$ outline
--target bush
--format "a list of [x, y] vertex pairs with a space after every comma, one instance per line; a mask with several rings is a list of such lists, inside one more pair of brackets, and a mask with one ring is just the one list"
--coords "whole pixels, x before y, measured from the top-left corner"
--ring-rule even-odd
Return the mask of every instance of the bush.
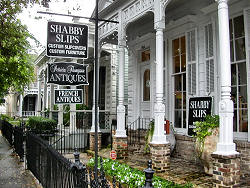
[[10, 122], [8, 121], [13, 121], [15, 119], [13, 117], [3, 114], [1, 114], [1, 120], [4, 120]]
[[39, 132], [49, 131], [50, 132], [54, 131], [56, 128], [57, 124], [55, 120], [46, 118], [39, 116], [31, 116], [33, 117], [29, 117], [28, 121], [27, 119], [27, 124], [28, 128], [34, 131]]

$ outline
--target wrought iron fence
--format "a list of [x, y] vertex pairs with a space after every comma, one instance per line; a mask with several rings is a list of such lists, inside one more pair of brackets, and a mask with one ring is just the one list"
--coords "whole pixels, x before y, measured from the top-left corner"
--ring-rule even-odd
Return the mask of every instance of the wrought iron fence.
[[127, 127], [127, 140], [128, 145], [139, 144], [144, 144], [145, 142], [145, 136], [147, 131], [150, 127], [150, 122], [154, 119], [150, 118], [143, 118], [139, 117], [138, 119], [133, 122], [129, 125]]
[[13, 145], [13, 125], [6, 121], [2, 120], [2, 134], [8, 141], [11, 146]]
[[[91, 170], [86, 168], [86, 166], [81, 163], [79, 159], [79, 154], [77, 151], [75, 154], [75, 163], [65, 158], [61, 155], [45, 141], [36, 135], [32, 133], [27, 133], [27, 145], [26, 143], [27, 151], [27, 166], [28, 168], [45, 188], [81, 188], [107, 188], [112, 187], [105, 177], [104, 171], [102, 166], [100, 170], [98, 179], [94, 179], [95, 175]], [[116, 183], [114, 183], [112, 188], [116, 188]], [[100, 164], [102, 165], [102, 160]]]
[[15, 152], [19, 155], [21, 163], [22, 162], [24, 161], [24, 127], [14, 127], [13, 131], [13, 135], [14, 139], [13, 140], [13, 144]]

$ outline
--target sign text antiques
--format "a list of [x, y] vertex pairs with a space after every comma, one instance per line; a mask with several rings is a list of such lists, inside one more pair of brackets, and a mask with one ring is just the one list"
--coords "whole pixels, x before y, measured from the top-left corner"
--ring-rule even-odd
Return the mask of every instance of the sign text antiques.
[[48, 83], [52, 83], [62, 85], [88, 85], [88, 73], [87, 69], [88, 65], [86, 65], [75, 63], [64, 62], [62, 63], [49, 63], [48, 66]]
[[188, 125], [188, 135], [193, 135], [196, 133], [192, 130], [196, 127], [195, 124], [196, 121], [203, 121], [206, 115], [211, 115], [212, 103], [212, 97], [194, 97], [189, 99], [189, 108]]
[[67, 89], [55, 89], [55, 98], [54, 96], [55, 100], [54, 103], [57, 104], [82, 104], [83, 102], [83, 94], [82, 89], [73, 89], [75, 90]]
[[88, 54], [88, 26], [79, 24], [68, 23], [52, 22], [48, 22], [47, 33], [47, 56], [52, 57], [58, 57], [79, 58], [87, 58]]

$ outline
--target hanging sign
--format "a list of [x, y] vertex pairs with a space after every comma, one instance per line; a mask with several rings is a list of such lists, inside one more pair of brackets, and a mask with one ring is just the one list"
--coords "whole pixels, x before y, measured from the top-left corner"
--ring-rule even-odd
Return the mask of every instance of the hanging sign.
[[86, 65], [75, 63], [64, 62], [62, 63], [49, 63], [48, 66], [48, 83], [52, 83], [62, 85], [88, 85], [88, 73], [87, 69], [88, 65]]
[[195, 127], [196, 129], [195, 122], [198, 121], [203, 121], [206, 115], [211, 115], [212, 103], [212, 97], [195, 97], [189, 99], [189, 108], [188, 125], [188, 135], [193, 136], [191, 135], [195, 135], [195, 133], [193, 130]]
[[87, 58], [88, 56], [88, 26], [79, 24], [67, 23], [53, 22], [49, 21], [51, 22], [48, 22], [47, 31], [47, 49], [46, 47], [47, 56], [52, 57], [56, 57], [77, 58]]
[[82, 104], [83, 102], [83, 94], [82, 89], [55, 89], [55, 95], [54, 99], [55, 99], [54, 103], [57, 104]]

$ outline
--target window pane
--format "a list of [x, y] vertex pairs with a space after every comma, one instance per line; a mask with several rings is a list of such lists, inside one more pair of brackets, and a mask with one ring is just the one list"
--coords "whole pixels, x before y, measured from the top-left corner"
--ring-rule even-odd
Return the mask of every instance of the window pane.
[[180, 110], [177, 111], [176, 109], [175, 114], [175, 127], [177, 128], [181, 128], [182, 116], [182, 114]]
[[233, 131], [236, 132], [237, 132], [237, 110], [234, 110], [233, 124]]
[[237, 78], [236, 74], [237, 76], [236, 69], [236, 64], [231, 64], [231, 75], [232, 73], [231, 80], [231, 84], [232, 86], [236, 86], [237, 84]]
[[175, 91], [182, 91], [182, 87], [180, 86], [182, 86], [182, 82], [181, 75], [176, 75], [175, 78]]
[[174, 64], [174, 73], [176, 73], [180, 72], [180, 56], [177, 56], [173, 58]]
[[246, 84], [247, 84], [246, 68], [246, 63], [242, 63], [238, 64], [238, 79], [239, 85]]
[[185, 55], [181, 55], [181, 72], [185, 72], [186, 70], [186, 55], [184, 54]]
[[183, 110], [183, 128], [186, 128], [186, 110]]
[[240, 110], [239, 113], [239, 131], [242, 132], [248, 132], [248, 111], [246, 110]]
[[181, 37], [181, 54], [187, 53], [186, 52], [186, 47], [185, 43], [186, 45], [185, 40], [185, 36]]
[[239, 108], [247, 108], [247, 86], [240, 86], [239, 89]]
[[230, 54], [231, 62], [234, 62], [234, 48], [232, 40], [230, 43]]
[[183, 108], [185, 111], [186, 107], [186, 92], [183, 92]]
[[186, 91], [186, 74], [183, 74], [183, 91]]
[[235, 40], [235, 49], [236, 57], [236, 61], [241, 60], [247, 59], [246, 58], [245, 43], [245, 38], [243, 38]]
[[230, 34], [230, 40], [234, 39], [233, 38], [233, 31], [232, 24], [232, 20], [231, 18], [229, 22]]
[[237, 106], [237, 88], [236, 87], [232, 87], [231, 90], [231, 97], [234, 104], [234, 107], [236, 110]]
[[172, 45], [173, 51], [172, 49], [173, 53], [172, 51], [173, 55], [174, 56], [175, 56], [179, 55], [180, 51], [179, 46], [179, 39], [174, 39], [176, 40], [173, 40]]
[[244, 29], [244, 22], [243, 15], [240, 16], [235, 18], [234, 19], [234, 28], [235, 38], [236, 38], [240, 37], [245, 36]]
[[180, 92], [175, 92], [175, 109], [182, 109], [182, 93]]
[[143, 89], [143, 101], [149, 101], [150, 99], [150, 70], [147, 69], [144, 73], [144, 77], [143, 80], [144, 84]]

